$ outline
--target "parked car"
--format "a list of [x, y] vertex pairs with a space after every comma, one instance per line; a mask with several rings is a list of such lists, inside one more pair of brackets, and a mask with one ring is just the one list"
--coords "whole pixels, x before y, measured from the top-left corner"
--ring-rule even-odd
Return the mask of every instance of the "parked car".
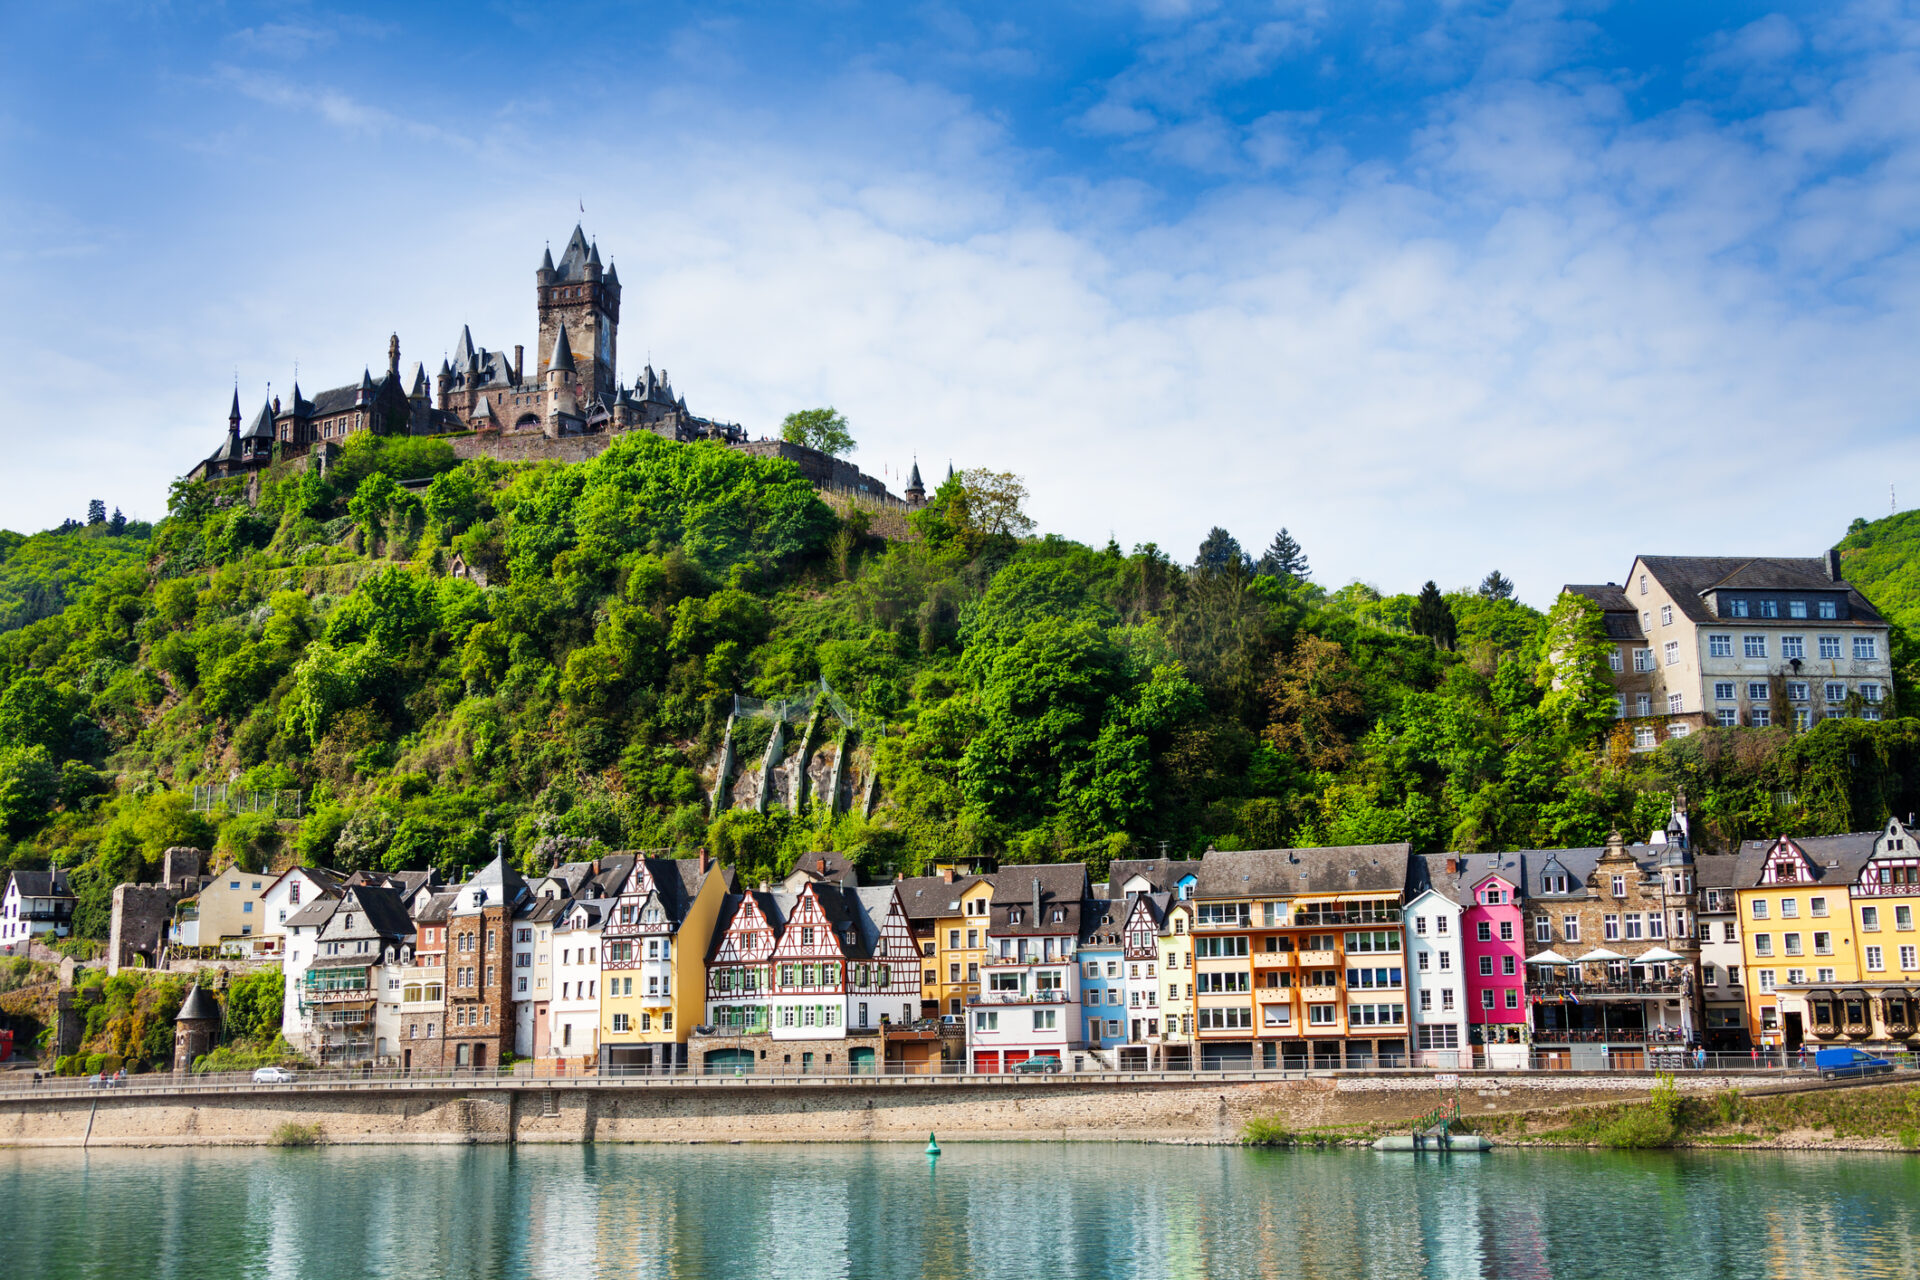
[[254, 1084], [285, 1084], [294, 1083], [297, 1079], [297, 1074], [288, 1068], [277, 1066], [265, 1066], [256, 1070], [251, 1077]]
[[1823, 1079], [1866, 1076], [1894, 1072], [1894, 1065], [1889, 1061], [1853, 1048], [1824, 1048], [1815, 1053], [1815, 1064]]
[[1030, 1058], [1016, 1065], [1011, 1069], [1016, 1073], [1059, 1073], [1062, 1069], [1062, 1061], [1058, 1056], [1044, 1055]]

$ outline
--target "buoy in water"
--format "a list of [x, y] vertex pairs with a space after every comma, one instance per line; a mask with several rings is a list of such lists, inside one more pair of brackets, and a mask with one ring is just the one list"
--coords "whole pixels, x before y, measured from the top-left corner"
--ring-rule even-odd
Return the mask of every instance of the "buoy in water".
[[942, 1153], [935, 1137], [934, 1133], [930, 1131], [928, 1144], [924, 1153], [930, 1157], [937, 1157]]

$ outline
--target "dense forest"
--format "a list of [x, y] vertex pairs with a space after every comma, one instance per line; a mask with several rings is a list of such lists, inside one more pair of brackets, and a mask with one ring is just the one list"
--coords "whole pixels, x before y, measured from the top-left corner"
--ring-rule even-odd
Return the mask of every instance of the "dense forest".
[[[709, 848], [753, 879], [783, 871], [809, 848], [848, 850], [875, 874], [916, 871], [949, 854], [1031, 862], [1261, 847], [1406, 839], [1423, 851], [1598, 843], [1613, 826], [1644, 834], [1685, 786], [1698, 839], [1714, 847], [1761, 834], [1861, 829], [1920, 806], [1920, 723], [1905, 718], [1788, 729], [1713, 730], [1636, 754], [1611, 714], [1597, 616], [1572, 596], [1541, 615], [1496, 570], [1475, 587], [1386, 594], [1358, 582], [1327, 591], [1284, 529], [1258, 552], [1217, 528], [1190, 558], [1152, 545], [1092, 547], [1034, 532], [1017, 477], [978, 470], [949, 478], [911, 520], [911, 541], [879, 539], [860, 512], [837, 516], [788, 463], [633, 433], [581, 465], [459, 462], [441, 439], [355, 437], [323, 476], [304, 461], [275, 466], [250, 504], [241, 483], [176, 485], [166, 519], [150, 528], [100, 517], [29, 537], [0, 534], [0, 852], [11, 865], [73, 867], [83, 934], [102, 934], [112, 884], [142, 876], [169, 844], [212, 846], [252, 867], [286, 854], [343, 868], [477, 865], [500, 839], [527, 868], [605, 848]], [[735, 696], [809, 698], [824, 680], [861, 725], [882, 783], [873, 815], [732, 811], [713, 816], [703, 785]], [[193, 809], [193, 784], [230, 782], [238, 789], [301, 792], [306, 816]], [[1897, 619], [1920, 599], [1899, 556], [1859, 578]], [[1909, 643], [1896, 633], [1901, 698], [1915, 688]], [[1873, 552], [1875, 526], [1852, 532], [1850, 558]]]

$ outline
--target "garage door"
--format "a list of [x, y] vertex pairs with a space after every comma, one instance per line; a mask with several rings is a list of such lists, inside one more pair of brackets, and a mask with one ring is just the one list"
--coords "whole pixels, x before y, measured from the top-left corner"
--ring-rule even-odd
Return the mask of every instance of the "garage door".
[[1004, 1055], [1004, 1070], [1011, 1071], [1020, 1064], [1028, 1060], [1031, 1055], [1030, 1051], [1006, 1051]]
[[986, 1052], [982, 1051], [974, 1054], [974, 1071], [982, 1073], [997, 1073], [1001, 1071], [999, 1051]]

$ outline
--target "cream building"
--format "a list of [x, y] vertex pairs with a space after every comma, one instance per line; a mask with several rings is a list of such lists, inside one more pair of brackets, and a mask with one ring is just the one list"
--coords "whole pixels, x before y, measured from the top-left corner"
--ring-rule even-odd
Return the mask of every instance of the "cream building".
[[1839, 551], [1831, 549], [1823, 558], [1774, 558], [1639, 556], [1624, 584], [1569, 585], [1564, 590], [1593, 599], [1604, 611], [1616, 692], [1616, 715], [1630, 722], [1633, 748], [1646, 750], [1709, 725], [1720, 727], [1786, 725], [1804, 729], [1826, 718], [1878, 718], [1889, 713], [1893, 687], [1888, 623], [1842, 576]]

